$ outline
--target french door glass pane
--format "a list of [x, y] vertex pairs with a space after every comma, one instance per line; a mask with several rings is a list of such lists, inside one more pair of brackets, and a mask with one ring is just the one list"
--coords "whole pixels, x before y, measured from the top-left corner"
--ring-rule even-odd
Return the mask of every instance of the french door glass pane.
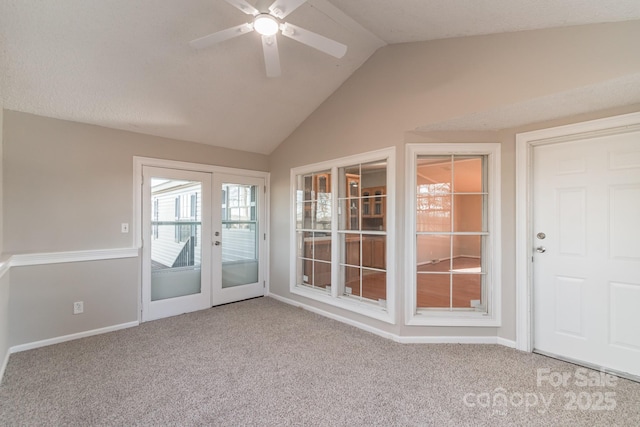
[[201, 293], [201, 217], [202, 186], [201, 182], [151, 178], [151, 222], [152, 226], [150, 239], [151, 251], [151, 301], [155, 301]]
[[254, 185], [223, 183], [222, 188], [223, 199], [222, 204], [222, 288], [226, 288], [258, 282], [258, 230], [256, 193], [258, 188]]

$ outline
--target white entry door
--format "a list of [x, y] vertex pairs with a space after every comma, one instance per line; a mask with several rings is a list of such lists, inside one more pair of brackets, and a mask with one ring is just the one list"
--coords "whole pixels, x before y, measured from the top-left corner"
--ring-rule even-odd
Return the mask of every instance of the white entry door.
[[211, 306], [211, 174], [200, 172], [143, 166], [143, 179], [142, 204], [143, 259], [142, 266], [142, 299], [143, 303], [142, 320], [146, 321], [204, 309]]
[[602, 367], [640, 378], [640, 131], [537, 146], [533, 150], [533, 240], [534, 244], [533, 279], [534, 351], [597, 367]]
[[264, 265], [263, 261], [266, 248], [266, 234], [264, 218], [265, 206], [265, 182], [263, 178], [215, 173], [214, 177], [213, 246], [213, 306], [265, 295]]

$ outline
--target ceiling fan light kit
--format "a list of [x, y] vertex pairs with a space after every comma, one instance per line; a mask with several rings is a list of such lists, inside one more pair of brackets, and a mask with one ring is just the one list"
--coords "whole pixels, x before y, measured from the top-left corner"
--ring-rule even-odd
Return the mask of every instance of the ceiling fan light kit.
[[328, 38], [289, 23], [282, 23], [278, 22], [308, 0], [276, 0], [266, 9], [264, 0], [260, 0], [256, 8], [244, 0], [224, 0], [246, 14], [254, 16], [254, 21], [223, 30], [191, 41], [190, 44], [193, 48], [202, 49], [217, 43], [255, 31], [262, 36], [262, 40], [266, 72], [268, 77], [276, 77], [281, 75], [279, 56], [276, 36], [279, 30], [285, 36], [337, 58], [341, 58], [346, 54], [347, 46]]
[[253, 25], [255, 31], [264, 36], [270, 36], [275, 35], [278, 31], [279, 27], [279, 23], [275, 18], [268, 14], [262, 14], [258, 15], [255, 19]]

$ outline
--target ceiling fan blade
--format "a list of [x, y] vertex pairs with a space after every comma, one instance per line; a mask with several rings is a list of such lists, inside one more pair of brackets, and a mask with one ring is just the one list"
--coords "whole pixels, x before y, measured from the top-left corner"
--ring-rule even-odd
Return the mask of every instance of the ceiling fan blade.
[[270, 13], [279, 19], [283, 19], [284, 18], [308, 0], [276, 0], [269, 7]]
[[217, 32], [191, 41], [189, 43], [194, 49], [202, 49], [223, 41], [248, 33], [253, 31], [253, 25], [249, 23], [243, 24], [223, 30]]
[[293, 39], [337, 58], [342, 58], [345, 54], [347, 50], [347, 46], [343, 44], [289, 23], [285, 23], [281, 26], [282, 34], [285, 36]]
[[266, 69], [266, 73], [268, 77], [277, 77], [281, 75], [281, 71], [278, 48], [277, 45], [277, 40], [275, 35], [269, 36], [262, 35], [262, 40], [265, 64]]
[[259, 14], [260, 12], [253, 6], [246, 1], [244, 0], [225, 0], [225, 1], [238, 9], [246, 14], [255, 16]]

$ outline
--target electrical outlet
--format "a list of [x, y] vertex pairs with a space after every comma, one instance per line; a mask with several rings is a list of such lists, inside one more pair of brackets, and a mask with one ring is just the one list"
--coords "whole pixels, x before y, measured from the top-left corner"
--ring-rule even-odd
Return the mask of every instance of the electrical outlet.
[[127, 223], [122, 223], [121, 226], [121, 233], [125, 233], [125, 234], [129, 232], [129, 224]]
[[73, 303], [73, 314], [79, 314], [83, 313], [84, 309], [83, 301], [78, 301]]

